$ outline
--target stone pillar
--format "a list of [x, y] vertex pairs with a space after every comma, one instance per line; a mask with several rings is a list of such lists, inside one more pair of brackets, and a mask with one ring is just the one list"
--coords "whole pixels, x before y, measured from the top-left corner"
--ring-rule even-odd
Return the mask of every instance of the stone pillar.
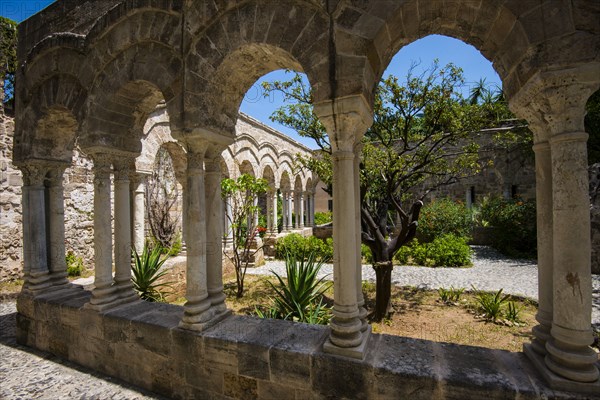
[[135, 301], [139, 299], [133, 288], [131, 280], [131, 263], [132, 241], [130, 195], [130, 170], [134, 160], [124, 157], [120, 157], [113, 161], [114, 169], [114, 226], [115, 246], [114, 250], [115, 264], [115, 273], [114, 286], [121, 303]]
[[47, 170], [45, 166], [29, 164], [21, 167], [24, 185], [22, 190], [23, 202], [22, 212], [23, 224], [23, 235], [24, 283], [23, 290], [29, 292], [35, 296], [41, 293], [51, 285], [48, 264], [48, 254], [47, 250], [45, 192], [44, 182]]
[[268, 191], [266, 195], [266, 212], [267, 232], [269, 235], [272, 231], [272, 215], [273, 199], [272, 192]]
[[294, 192], [289, 190], [287, 200], [288, 203], [287, 210], [288, 219], [287, 217], [287, 229], [288, 231], [293, 229], [293, 198]]
[[207, 285], [208, 296], [211, 306], [216, 318], [220, 319], [229, 313], [225, 304], [225, 300], [226, 296], [223, 292], [222, 251], [222, 241], [223, 233], [221, 219], [223, 214], [221, 188], [220, 148], [214, 148], [209, 154], [213, 156], [206, 161], [206, 179], [205, 183], [206, 189], [206, 249]]
[[90, 301], [85, 307], [100, 311], [109, 307], [112, 302], [116, 300], [115, 289], [113, 285], [112, 265], [113, 261], [112, 254], [111, 201], [111, 160], [107, 154], [92, 154], [94, 165], [93, 169], [94, 173], [94, 246], [95, 274], [94, 287]]
[[372, 111], [362, 96], [351, 96], [315, 104], [315, 112], [327, 130], [332, 146], [333, 176], [333, 204], [334, 272], [334, 302], [330, 336], [324, 346], [324, 351], [360, 359], [364, 358], [369, 334], [363, 328], [357, 291], [357, 232], [356, 211], [358, 206], [355, 191], [359, 183], [359, 178], [355, 169], [355, 146], [372, 122]]
[[[533, 130], [535, 139], [538, 218], [538, 231], [539, 289], [540, 307], [536, 318], [539, 323], [533, 330], [535, 338], [532, 344], [524, 350], [553, 389], [600, 393], [600, 374], [596, 366], [597, 355], [589, 346], [593, 341], [591, 326], [592, 291], [590, 257], [591, 250], [589, 201], [586, 145], [587, 135], [584, 131], [585, 102], [598, 87], [598, 71], [596, 67], [582, 66], [568, 70], [544, 72], [530, 79], [526, 86], [511, 99], [511, 109], [527, 119]], [[545, 341], [546, 355], [540, 348]], [[551, 327], [548, 336], [548, 323]]]
[[277, 189], [275, 189], [272, 194], [272, 221], [273, 225], [272, 227], [271, 234], [274, 236], [278, 234], [278, 193]]
[[598, 370], [594, 364], [597, 360], [597, 355], [589, 346], [594, 340], [591, 325], [591, 310], [592, 304], [590, 219], [586, 143], [588, 135], [584, 132], [568, 132], [553, 136], [550, 140], [552, 167], [553, 241], [554, 257], [553, 284], [554, 300], [551, 338], [546, 344], [547, 353], [545, 361], [548, 368], [557, 374], [568, 379], [581, 382], [596, 382], [600, 375]]
[[536, 314], [537, 325], [532, 330], [535, 337], [531, 344], [531, 349], [542, 355], [546, 354], [546, 343], [550, 337], [553, 309], [553, 236], [552, 175], [550, 146], [548, 141], [536, 143], [533, 147], [535, 154], [536, 180], [537, 235], [538, 257], [538, 310]]
[[360, 190], [360, 162], [362, 149], [362, 145], [358, 144], [354, 149], [355, 156], [354, 161], [354, 173], [358, 178], [358, 183], [354, 188], [355, 211], [356, 237], [356, 279], [357, 301], [359, 313], [359, 317], [362, 325], [361, 330], [365, 333], [369, 328], [367, 320], [367, 311], [365, 307], [365, 302], [362, 287], [362, 254], [361, 250], [362, 238], [361, 215]]
[[304, 217], [305, 213], [304, 204], [304, 199], [303, 192], [298, 193], [298, 205], [297, 222], [297, 226], [300, 230], [304, 228]]
[[49, 175], [48, 199], [49, 225], [49, 247], [50, 277], [53, 288], [63, 288], [70, 287], [67, 277], [67, 270], [65, 248], [65, 229], [64, 206], [64, 193], [63, 180], [64, 172], [68, 164], [51, 167]]
[[233, 243], [233, 231], [231, 227], [231, 222], [230, 220], [232, 211], [231, 208], [231, 199], [227, 199], [225, 202], [225, 210], [224, 214], [225, 218], [225, 222], [224, 247], [227, 248], [231, 248]]
[[133, 173], [132, 186], [133, 201], [132, 204], [132, 238], [133, 246], [139, 255], [143, 252], [145, 240], [145, 188], [147, 175], [142, 173], [136, 172], [138, 173]]
[[259, 212], [258, 201], [258, 197], [256, 194], [253, 200], [254, 213], [253, 214], [253, 223], [254, 229], [258, 229], [257, 228], [259, 224]]
[[207, 283], [206, 246], [206, 207], [204, 159], [204, 151], [196, 152], [188, 151], [187, 156], [188, 160], [187, 169], [187, 191], [186, 199], [188, 203], [186, 219], [188, 220], [187, 237], [186, 300], [184, 307], [184, 315], [180, 324], [181, 328], [193, 330], [202, 330], [206, 327], [212, 316], [210, 312], [211, 302], [208, 298]]
[[282, 191], [282, 232], [284, 232], [288, 230], [288, 210], [287, 212], [288, 204], [287, 200], [288, 192], [286, 191]]

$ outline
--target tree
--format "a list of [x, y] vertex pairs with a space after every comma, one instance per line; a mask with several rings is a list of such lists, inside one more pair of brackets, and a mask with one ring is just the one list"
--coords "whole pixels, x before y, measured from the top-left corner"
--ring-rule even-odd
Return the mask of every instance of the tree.
[[15, 74], [17, 70], [17, 22], [4, 17], [0, 17], [0, 100], [2, 104], [7, 103], [12, 103], [14, 95]]
[[173, 246], [176, 238], [179, 222], [179, 217], [173, 217], [172, 210], [178, 200], [179, 194], [172, 158], [166, 149], [162, 147], [158, 150], [153, 169], [153, 172], [146, 185], [146, 206], [148, 214], [148, 220], [153, 236], [156, 241], [162, 248], [169, 249]]
[[225, 253], [234, 265], [236, 276], [236, 298], [242, 298], [244, 290], [244, 281], [247, 268], [256, 253], [261, 248], [255, 245], [258, 236], [258, 232], [254, 217], [255, 213], [259, 212], [260, 207], [255, 204], [255, 200], [258, 196], [267, 192], [268, 188], [268, 184], [266, 180], [261, 178], [256, 178], [248, 174], [243, 174], [236, 180], [228, 178], [221, 181], [222, 197], [228, 205], [230, 211], [227, 216], [232, 233], [233, 239], [233, 249], [231, 253]]
[[[374, 109], [374, 123], [364, 136], [360, 176], [360, 195], [362, 242], [370, 248], [376, 273], [376, 306], [371, 315], [372, 320], [381, 320], [390, 310], [392, 260], [395, 253], [415, 236], [422, 201], [427, 194], [438, 187], [456, 182], [460, 178], [477, 173], [480, 168], [478, 146], [474, 140], [466, 140], [489, 123], [490, 114], [496, 115], [493, 107], [465, 100], [458, 89], [464, 82], [461, 69], [451, 64], [442, 68], [436, 63], [420, 75], [413, 75], [414, 65], [403, 84], [395, 77], [391, 76], [381, 82], [375, 96]], [[298, 158], [299, 163], [316, 173], [331, 188], [331, 148], [324, 128], [312, 111], [311, 93], [304, 85], [300, 76], [296, 75], [288, 82], [265, 83], [266, 92], [279, 91], [290, 104], [286, 104], [272, 115], [271, 119], [298, 131], [300, 135], [315, 139], [320, 149], [316, 158]]]

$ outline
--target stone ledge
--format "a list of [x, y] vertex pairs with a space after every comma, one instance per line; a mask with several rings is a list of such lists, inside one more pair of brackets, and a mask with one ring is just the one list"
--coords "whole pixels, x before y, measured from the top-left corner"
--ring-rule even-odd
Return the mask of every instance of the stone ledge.
[[277, 320], [269, 320], [233, 315], [203, 332], [187, 331], [177, 327], [183, 311], [180, 306], [144, 302], [121, 307], [103, 314], [82, 308], [90, 292], [78, 291], [60, 301], [54, 296], [43, 296], [33, 299], [25, 295], [19, 297], [17, 337], [19, 343], [40, 349], [158, 393], [176, 398], [185, 398], [194, 395], [224, 399], [246, 397], [264, 399], [273, 398], [273, 393], [287, 393], [298, 398], [325, 399], [329, 398], [376, 399], [402, 398], [419, 399], [453, 398], [485, 399], [508, 398], [531, 399], [588, 399], [600, 396], [563, 392], [549, 388], [523, 354], [371, 333], [364, 361], [323, 352], [322, 347], [328, 336], [329, 328]]

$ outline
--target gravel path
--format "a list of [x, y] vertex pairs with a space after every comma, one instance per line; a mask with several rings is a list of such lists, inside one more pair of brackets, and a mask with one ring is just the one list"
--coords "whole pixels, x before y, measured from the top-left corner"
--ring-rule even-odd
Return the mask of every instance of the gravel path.
[[[398, 266], [393, 269], [392, 282], [397, 285], [417, 287], [427, 289], [450, 288], [450, 287], [470, 289], [472, 285], [481, 290], [494, 291], [501, 289], [506, 293], [525, 297], [537, 300], [537, 265], [531, 261], [523, 260], [508, 259], [493, 249], [486, 246], [472, 246], [474, 251], [473, 262], [473, 268], [435, 268], [408, 266]], [[285, 263], [281, 261], [269, 261], [264, 265], [257, 268], [249, 269], [246, 273], [254, 275], [269, 275], [273, 271], [280, 275], [285, 276]], [[600, 327], [600, 275], [593, 275], [593, 301], [592, 320], [594, 325]], [[363, 265], [363, 279], [375, 282], [375, 273], [371, 265]], [[331, 279], [334, 267], [330, 264], [324, 264], [319, 276], [328, 275]]]

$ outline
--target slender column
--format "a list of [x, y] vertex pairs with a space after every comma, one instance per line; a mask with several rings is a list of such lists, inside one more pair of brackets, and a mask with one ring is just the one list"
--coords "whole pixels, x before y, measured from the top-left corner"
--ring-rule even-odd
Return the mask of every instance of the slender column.
[[282, 232], [284, 232], [288, 230], [288, 214], [287, 210], [288, 206], [287, 200], [288, 192], [286, 191], [282, 191]]
[[45, 192], [44, 181], [47, 170], [47, 168], [40, 165], [27, 165], [22, 167], [24, 185], [23, 188], [23, 218], [24, 266], [25, 280], [24, 289], [35, 295], [39, 294], [45, 290], [50, 286], [50, 277], [48, 267], [45, 206]]
[[49, 175], [48, 202], [49, 200], [49, 229], [50, 277], [54, 288], [63, 288], [68, 286], [69, 282], [67, 278], [67, 268], [65, 254], [64, 196], [63, 177], [67, 165], [62, 165], [51, 168]]
[[266, 209], [267, 231], [270, 235], [273, 229], [272, 213], [273, 201], [273, 196], [271, 191], [268, 191], [266, 195], [266, 205], [267, 205]]
[[304, 213], [305, 215], [304, 208], [304, 199], [303, 192], [298, 193], [298, 205], [297, 222], [297, 226], [300, 230], [304, 228]]
[[132, 184], [133, 188], [133, 195], [132, 228], [133, 226], [132, 238], [133, 246], [138, 253], [141, 254], [143, 250], [145, 239], [145, 188], [146, 174], [138, 173], [133, 174]]
[[360, 359], [364, 358], [369, 335], [367, 331], [363, 331], [357, 291], [358, 284], [357, 261], [357, 211], [356, 190], [359, 184], [359, 177], [355, 169], [355, 146], [372, 122], [372, 111], [362, 96], [351, 96], [315, 104], [315, 113], [326, 128], [332, 144], [333, 182], [333, 194], [334, 280], [334, 297], [333, 316], [330, 323], [331, 331], [328, 341], [324, 344], [324, 351]]
[[600, 375], [596, 365], [597, 355], [589, 346], [594, 340], [591, 325], [592, 290], [590, 256], [591, 251], [587, 156], [586, 142], [588, 136], [584, 131], [554, 135], [550, 140], [552, 167], [553, 240], [554, 256], [553, 284], [554, 302], [551, 338], [546, 344], [547, 354], [545, 360], [547, 367], [558, 375], [574, 381], [583, 382], [595, 382]]
[[361, 329], [364, 333], [369, 328], [367, 320], [367, 311], [365, 307], [365, 302], [362, 287], [362, 254], [361, 250], [362, 238], [361, 213], [360, 194], [360, 162], [362, 147], [360, 144], [355, 146], [354, 173], [358, 180], [358, 184], [354, 187], [355, 210], [356, 238], [355, 252], [356, 254], [356, 279], [357, 301], [359, 312], [359, 316], [362, 325]]
[[233, 240], [233, 231], [231, 227], [231, 223], [230, 219], [232, 211], [231, 208], [231, 199], [227, 199], [225, 202], [225, 240], [224, 238], [226, 248], [230, 248], [232, 246]]
[[532, 349], [542, 356], [546, 354], [546, 343], [550, 337], [553, 309], [553, 218], [552, 195], [552, 173], [550, 144], [546, 141], [534, 145], [536, 172], [536, 193], [537, 227], [538, 265], [538, 310], [535, 317], [538, 323], [532, 330], [535, 337], [531, 344]]
[[113, 286], [112, 265], [113, 261], [112, 256], [111, 203], [111, 160], [106, 154], [95, 154], [92, 156], [94, 164], [94, 243], [95, 274], [94, 287], [92, 293], [92, 297], [86, 307], [98, 310], [101, 310], [107, 307], [116, 299], [115, 290]]
[[258, 227], [259, 221], [258, 199], [258, 196], [255, 196], [253, 200], [254, 211], [253, 216], [253, 224], [255, 230]]
[[273, 236], [278, 234], [278, 192], [276, 188], [273, 193], [273, 197], [272, 201], [273, 205], [272, 211], [273, 215], [272, 214], [273, 227], [272, 232]]
[[131, 281], [131, 255], [132, 243], [130, 195], [130, 166], [134, 162], [130, 159], [122, 157], [112, 162], [115, 168], [114, 175], [114, 227], [115, 245], [114, 249], [115, 263], [115, 289], [117, 292], [121, 303], [138, 300]]
[[212, 316], [209, 310], [212, 302], [208, 299], [207, 282], [206, 253], [205, 176], [203, 163], [204, 159], [204, 152], [196, 153], [190, 151], [186, 154], [188, 158], [187, 175], [187, 217], [188, 222], [187, 237], [186, 300], [184, 307], [184, 315], [180, 323], [180, 327], [193, 330], [201, 330], [205, 328], [206, 324]]
[[288, 202], [287, 212], [288, 214], [288, 218], [287, 222], [288, 230], [292, 230], [293, 228], [293, 191], [289, 191], [287, 200]]
[[[206, 254], [207, 276], [207, 286], [208, 296], [211, 306], [216, 314], [222, 314], [227, 312], [225, 301], [226, 296], [223, 292], [222, 263], [222, 252], [221, 243], [223, 235], [221, 220], [223, 214], [221, 190], [221, 178], [220, 157], [217, 157], [206, 162], [206, 236], [207, 250]], [[221, 152], [215, 151], [218, 156]]]
[[311, 192], [310, 199], [310, 210], [309, 212], [310, 224], [313, 228], [315, 225], [315, 218], [314, 220], [315, 214], [315, 193], [313, 192]]

